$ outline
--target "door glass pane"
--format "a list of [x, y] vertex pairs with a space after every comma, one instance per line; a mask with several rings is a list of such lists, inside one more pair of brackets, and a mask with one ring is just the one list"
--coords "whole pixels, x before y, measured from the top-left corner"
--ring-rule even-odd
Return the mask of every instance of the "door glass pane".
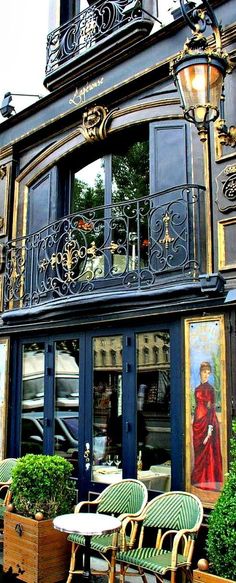
[[93, 403], [93, 423], [92, 427], [93, 435], [93, 455], [92, 478], [95, 482], [112, 483], [118, 481], [122, 476], [122, 366], [122, 336], [109, 336], [107, 337], [98, 337], [93, 339], [93, 384], [94, 388]]
[[43, 453], [43, 426], [44, 404], [44, 379], [45, 357], [44, 343], [33, 343], [23, 345], [23, 364], [22, 391], [22, 416], [21, 439], [21, 455], [28, 453], [33, 453], [38, 454]]
[[170, 490], [171, 472], [170, 429], [170, 335], [168, 331], [158, 331], [137, 334], [137, 456], [138, 477], [145, 482], [148, 488], [153, 490], [166, 491]]
[[78, 438], [79, 416], [79, 340], [63, 340], [55, 343], [55, 420], [54, 449], [55, 453], [69, 460], [74, 465], [74, 475], [77, 476], [78, 462]]

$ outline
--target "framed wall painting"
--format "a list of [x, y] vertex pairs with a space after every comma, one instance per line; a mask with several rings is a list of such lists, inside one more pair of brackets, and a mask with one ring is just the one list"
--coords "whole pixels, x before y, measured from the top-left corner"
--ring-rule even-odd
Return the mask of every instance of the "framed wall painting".
[[9, 369], [9, 338], [0, 338], [0, 460], [6, 458], [7, 429], [7, 419], [8, 403]]
[[227, 470], [227, 432], [225, 343], [224, 315], [185, 319], [185, 348], [186, 360], [185, 364], [186, 426], [185, 430], [186, 440], [186, 489], [197, 495], [206, 507], [212, 507], [218, 498], [224, 482], [224, 477]]

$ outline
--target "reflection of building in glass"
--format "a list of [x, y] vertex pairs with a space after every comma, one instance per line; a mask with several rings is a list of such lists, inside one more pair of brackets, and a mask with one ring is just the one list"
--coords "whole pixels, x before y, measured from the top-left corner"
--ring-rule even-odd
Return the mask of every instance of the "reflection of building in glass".
[[[138, 363], [139, 369], [144, 367], [153, 369], [153, 366], [157, 366], [166, 365], [170, 362], [168, 338], [166, 333], [161, 333], [159, 334], [151, 332], [139, 335], [137, 351]], [[122, 351], [120, 348], [119, 336], [110, 337], [108, 336], [104, 338], [94, 338], [94, 363], [96, 370], [103, 369], [122, 368]]]

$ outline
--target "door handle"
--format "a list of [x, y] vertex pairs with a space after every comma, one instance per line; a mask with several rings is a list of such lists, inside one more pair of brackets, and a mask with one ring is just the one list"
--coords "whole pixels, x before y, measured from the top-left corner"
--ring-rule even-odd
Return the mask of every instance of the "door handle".
[[89, 442], [86, 442], [85, 447], [84, 456], [86, 468], [86, 470], [89, 469], [90, 465], [90, 446]]

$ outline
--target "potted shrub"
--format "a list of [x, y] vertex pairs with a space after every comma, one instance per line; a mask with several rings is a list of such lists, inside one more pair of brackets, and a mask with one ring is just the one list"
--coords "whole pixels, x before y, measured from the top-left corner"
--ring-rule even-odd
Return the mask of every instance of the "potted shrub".
[[[231, 441], [231, 460], [227, 479], [220, 496], [209, 518], [209, 526], [206, 543], [207, 559], [210, 561], [200, 560], [198, 564], [199, 569], [194, 572], [194, 581], [199, 581], [206, 583], [236, 582], [236, 423], [234, 420], [233, 425], [233, 431]], [[207, 569], [203, 573], [202, 569]], [[207, 570], [209, 566], [209, 573]]]
[[29, 583], [52, 583], [63, 580], [68, 573], [69, 563], [70, 545], [67, 540], [67, 535], [54, 529], [51, 520], [57, 515], [72, 512], [75, 501], [75, 487], [71, 478], [73, 467], [68, 461], [56, 455], [51, 456], [28, 454], [18, 460], [13, 472], [11, 488], [12, 498], [4, 517], [4, 545], [3, 568], [4, 572], [17, 573], [17, 578]]

